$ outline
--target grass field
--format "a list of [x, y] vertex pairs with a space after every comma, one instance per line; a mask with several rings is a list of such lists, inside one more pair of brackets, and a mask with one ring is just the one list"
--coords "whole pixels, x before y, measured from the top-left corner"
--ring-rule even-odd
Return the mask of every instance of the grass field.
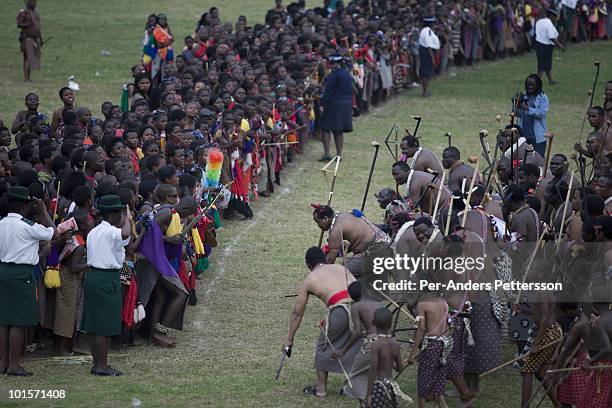
[[[113, 358], [111, 363], [124, 371], [125, 376], [112, 379], [92, 378], [88, 366], [66, 366], [49, 360], [23, 363], [36, 374], [30, 380], [0, 378], [0, 406], [107, 407], [127, 407], [134, 397], [142, 401], [142, 407], [165, 407], [169, 406], [348, 407], [356, 404], [333, 393], [341, 385], [341, 376], [331, 376], [328, 396], [324, 401], [301, 396], [302, 387], [314, 381], [313, 350], [318, 331], [316, 324], [325, 310], [319, 302], [311, 302], [296, 338], [293, 357], [287, 362], [278, 383], [273, 378], [281, 346], [285, 339], [293, 299], [283, 296], [294, 293], [307, 271], [302, 258], [306, 249], [317, 242], [318, 231], [312, 221], [309, 203], [326, 200], [328, 186], [319, 173], [320, 146], [315, 142], [283, 174], [282, 186], [274, 197], [256, 204], [253, 221], [227, 223], [220, 232], [220, 246], [214, 253], [210, 272], [198, 286], [199, 305], [189, 308], [184, 332], [172, 334], [180, 343], [172, 350], [143, 347], [129, 350], [129, 356]], [[15, 29], [0, 33], [0, 53], [4, 58], [0, 70], [0, 84], [4, 97], [0, 102], [1, 117], [8, 122], [21, 107], [23, 95], [33, 88], [41, 94], [44, 111], [57, 107], [56, 91], [70, 74], [76, 75], [83, 89], [77, 96], [79, 103], [97, 108], [103, 100], [118, 100], [120, 86], [128, 77], [129, 66], [139, 58], [143, 21], [150, 12], [167, 11], [175, 34], [189, 34], [200, 11], [212, 5], [190, 0], [164, 7], [160, 1], [136, 2], [57, 1], [40, 3], [45, 35], [54, 37], [45, 52], [46, 69], [34, 75], [34, 87], [22, 85]], [[408, 115], [422, 115], [422, 143], [438, 153], [446, 143], [443, 133], [450, 131], [465, 155], [479, 153], [478, 131], [483, 127], [495, 134], [495, 115], [508, 111], [509, 99], [535, 66], [535, 55], [459, 69], [456, 76], [443, 78], [432, 84], [433, 98], [423, 100], [418, 92], [407, 92], [355, 122], [355, 132], [349, 136], [337, 181], [334, 205], [341, 211], [360, 206], [372, 154], [371, 140], [382, 140], [393, 123], [412, 129], [414, 121]], [[600, 99], [603, 81], [612, 78], [612, 43], [600, 43], [571, 48], [565, 53], [556, 52], [555, 68], [560, 85], [544, 88], [551, 100], [550, 126], [556, 135], [554, 151], [567, 151], [580, 129], [587, 90], [592, 87], [594, 59], [603, 62], [596, 101]], [[484, 379], [483, 392], [476, 406], [487, 408], [519, 406], [520, 376], [510, 368]], [[223, 4], [220, 13], [234, 17], [243, 13], [260, 21], [271, 2], [247, 0]], [[8, 389], [65, 389], [66, 400], [8, 401]], [[392, 184], [389, 155], [381, 150], [370, 192]], [[13, 27], [18, 1], [4, 1], [0, 7], [3, 25]], [[415, 396], [415, 369], [410, 367], [400, 378], [400, 385], [410, 396]], [[372, 196], [365, 211], [370, 218], [379, 220], [381, 213]], [[101, 49], [112, 50], [112, 57], [98, 56]], [[63, 56], [54, 66], [54, 57]]]

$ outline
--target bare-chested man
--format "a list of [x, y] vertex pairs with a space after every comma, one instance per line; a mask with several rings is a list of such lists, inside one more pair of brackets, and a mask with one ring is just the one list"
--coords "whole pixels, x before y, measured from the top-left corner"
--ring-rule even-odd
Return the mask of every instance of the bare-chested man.
[[526, 139], [522, 136], [520, 127], [513, 127], [509, 124], [504, 132], [498, 140], [499, 149], [503, 152], [503, 157], [510, 159], [512, 155], [514, 161], [521, 163], [525, 161], [528, 163], [532, 163], [539, 167], [544, 167], [544, 158], [539, 153], [534, 150], [532, 146], [528, 144]]
[[[468, 189], [475, 170], [472, 166], [465, 164], [461, 159], [459, 148], [452, 146], [444, 149], [442, 155], [442, 164], [445, 169], [449, 170], [447, 185], [452, 192], [461, 191], [462, 187], [465, 192]], [[482, 183], [482, 177], [478, 174], [475, 181], [477, 183]]]
[[397, 396], [412, 401], [400, 391], [398, 386], [393, 379], [393, 369], [401, 371], [404, 365], [401, 356], [401, 351], [399, 342], [393, 338], [389, 332], [391, 327], [392, 319], [392, 313], [387, 309], [381, 307], [375, 311], [372, 323], [376, 328], [377, 335], [372, 346], [372, 352], [371, 365], [369, 369], [367, 396], [367, 406], [371, 408], [394, 408], [398, 406], [397, 400]]
[[[360, 277], [368, 272], [368, 265], [371, 258], [390, 254], [389, 246], [391, 242], [390, 237], [379, 228], [366, 219], [362, 214], [354, 215], [354, 213], [335, 213], [331, 207], [323, 205], [314, 205], [313, 219], [322, 231], [328, 231], [328, 249], [326, 257], [327, 263], [333, 264], [341, 253], [345, 258], [345, 265], [356, 277]], [[345, 240], [349, 243], [347, 248], [342, 248]], [[352, 257], [347, 257], [347, 253], [353, 253]]]
[[604, 102], [603, 106], [605, 113], [605, 120], [608, 121], [612, 121], [612, 80], [610, 80], [606, 82], [604, 92]]
[[[545, 190], [547, 185], [557, 183], [561, 180], [564, 180], [569, 185], [571, 176], [571, 172], [569, 170], [569, 165], [567, 157], [563, 154], [556, 154], [552, 156], [549, 164], [550, 174], [547, 174], [545, 178], [540, 181], [536, 190], [536, 196], [540, 198], [544, 197], [543, 193]], [[572, 194], [581, 187], [581, 183], [577, 174], [575, 174], [572, 184]]]
[[[603, 140], [603, 146], [606, 151], [612, 151], [612, 130], [609, 121], [606, 121], [606, 115], [603, 107], [599, 106], [594, 106], [587, 110], [587, 118], [589, 123], [593, 130], [590, 134], [601, 133]], [[588, 152], [583, 149], [579, 140], [574, 146], [574, 150], [581, 152], [589, 157], [591, 157]]]
[[307, 250], [305, 258], [306, 264], [310, 272], [304, 280], [298, 292], [298, 296], [291, 315], [288, 336], [282, 350], [291, 350], [295, 335], [301, 323], [310, 295], [317, 297], [327, 306], [328, 310], [324, 327], [320, 327], [321, 331], [317, 344], [315, 359], [315, 366], [317, 374], [317, 384], [303, 389], [306, 394], [322, 397], [326, 395], [328, 372], [338, 373], [342, 372], [339, 361], [341, 361], [346, 370], [351, 367], [356, 354], [361, 346], [356, 342], [350, 349], [346, 350], [341, 360], [336, 360], [333, 355], [334, 351], [342, 348], [351, 336], [349, 320], [350, 309], [348, 305], [351, 301], [348, 291], [348, 285], [356, 280], [342, 265], [331, 265], [327, 264], [324, 252], [318, 247], [312, 247]]
[[348, 342], [334, 353], [334, 358], [341, 359], [345, 354], [356, 343], [361, 344], [360, 350], [355, 359], [349, 373], [352, 386], [351, 388], [346, 381], [343, 386], [343, 393], [350, 397], [361, 401], [365, 401], [367, 392], [368, 382], [368, 372], [370, 367], [372, 343], [376, 340], [376, 329], [373, 323], [374, 315], [375, 311], [381, 307], [380, 303], [362, 296], [361, 282], [355, 281], [348, 286], [349, 295], [354, 302], [351, 306], [352, 335]]
[[429, 173], [412, 169], [404, 162], [399, 161], [393, 164], [392, 169], [392, 175], [397, 185], [406, 185], [404, 192], [404, 197], [410, 201], [413, 208], [417, 206], [423, 211], [432, 214], [437, 197], [438, 189], [442, 188], [439, 201], [439, 209], [447, 205], [450, 195], [449, 191], [443, 184], [441, 180], [441, 173], [436, 176]]
[[497, 169], [497, 176], [499, 180], [503, 187], [505, 187], [513, 182], [514, 177], [513, 170], [516, 170], [512, 166], [510, 159], [505, 157], [500, 157]]
[[565, 205], [569, 187], [565, 181], [560, 180], [556, 183], [548, 184], [545, 193], [544, 200], [545, 204], [544, 217], [545, 222], [553, 228], [556, 234], [560, 233], [561, 227], [568, 219], [571, 214], [571, 207], [569, 201], [567, 208]]
[[[591, 330], [593, 337], [597, 338], [599, 342], [598, 346], [599, 352], [593, 356], [586, 362], [582, 364], [582, 367], [589, 370], [598, 365], [612, 365], [612, 312], [611, 308], [612, 292], [612, 285], [608, 280], [608, 284], [594, 288], [591, 293], [593, 310], [595, 315]], [[583, 401], [583, 406], [596, 407], [608, 407], [612, 406], [612, 372], [609, 368], [604, 370], [591, 370], [590, 380], [585, 391], [585, 398]]]
[[411, 160], [410, 167], [418, 171], [442, 174], [443, 169], [440, 162], [434, 153], [430, 150], [420, 146], [418, 138], [411, 135], [408, 135], [403, 138], [400, 144], [400, 147], [403, 157], [402, 161], [406, 161], [409, 157]]
[[443, 238], [443, 233], [435, 226], [430, 218], [426, 217], [420, 217], [414, 222], [413, 226], [413, 230], [416, 237], [424, 246], [425, 244], [424, 254], [428, 255], [429, 248], [434, 244], [438, 244], [442, 242]]
[[[562, 318], [571, 319], [571, 321], [568, 331], [558, 349], [558, 355], [554, 368], [559, 369], [567, 367], [568, 365], [579, 367], [589, 359], [587, 342], [590, 331], [590, 323], [588, 318], [577, 302], [569, 302], [567, 303], [558, 303], [558, 307]], [[581, 406], [585, 391], [584, 385], [588, 380], [589, 371], [580, 370], [568, 373], [568, 376], [562, 379], [562, 373], [555, 374], [551, 378], [551, 382], [557, 383], [557, 398], [562, 407], [567, 408], [574, 406]]]
[[508, 225], [508, 232], [510, 235], [509, 239], [512, 241], [519, 241], [535, 243], [539, 236], [539, 219], [538, 215], [525, 201], [525, 195], [522, 189], [517, 184], [512, 184], [506, 190], [506, 195], [503, 200], [502, 208]]
[[[521, 370], [522, 378], [522, 400], [521, 407], [528, 408], [532, 392], [534, 375], [544, 385], [544, 389], [548, 390], [548, 396], [556, 407], [556, 397], [549, 380], [545, 378], [546, 371], [550, 366], [556, 347], [562, 336], [562, 329], [555, 319], [555, 311], [556, 301], [552, 292], [541, 290], [523, 292], [530, 306], [527, 310], [524, 304], [513, 304], [513, 311], [531, 314], [533, 317], [536, 334], [528, 350], [523, 350], [528, 353], [524, 360]], [[530, 283], [547, 282], [546, 271], [551, 268], [544, 262], [540, 263], [536, 262], [532, 266], [526, 281]]]
[[443, 396], [444, 389], [447, 379], [447, 368], [444, 356], [449, 354], [452, 347], [452, 339], [447, 321], [448, 313], [448, 303], [437, 293], [430, 291], [423, 294], [416, 307], [417, 314], [420, 319], [413, 340], [414, 341], [408, 363], [418, 362], [417, 382], [418, 404], [419, 408], [425, 407], [426, 401], [436, 401], [441, 408], [446, 406]]
[[612, 174], [607, 174], [599, 177], [593, 185], [595, 191], [604, 199], [605, 207], [605, 213], [608, 215], [612, 214]]

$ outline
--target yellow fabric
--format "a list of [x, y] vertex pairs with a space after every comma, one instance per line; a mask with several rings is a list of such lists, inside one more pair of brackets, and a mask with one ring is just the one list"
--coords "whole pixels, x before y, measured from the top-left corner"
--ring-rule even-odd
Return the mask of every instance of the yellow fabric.
[[57, 269], [50, 268], [45, 271], [44, 282], [45, 287], [49, 289], [59, 288], [61, 285], [59, 270]]
[[240, 126], [241, 130], [242, 130], [246, 132], [250, 131], [250, 126], [248, 120], [242, 118]]
[[143, 153], [141, 148], [139, 146], [136, 150], [136, 155], [139, 160], [143, 158], [144, 158], [144, 153]]
[[309, 114], [309, 118], [312, 122], [315, 118], [315, 114], [314, 109], [310, 109]]
[[181, 223], [179, 214], [177, 213], [173, 213], [172, 216], [171, 221], [168, 227], [166, 232], [166, 236], [169, 237], [177, 235], [181, 233], [182, 231]]
[[192, 228], [191, 232], [192, 234], [193, 241], [194, 247], [194, 251], [196, 255], [202, 255], [205, 253], [204, 250], [204, 246], [197, 228]]
[[266, 126], [271, 129], [272, 128], [274, 127], [274, 122], [270, 116], [266, 122]]

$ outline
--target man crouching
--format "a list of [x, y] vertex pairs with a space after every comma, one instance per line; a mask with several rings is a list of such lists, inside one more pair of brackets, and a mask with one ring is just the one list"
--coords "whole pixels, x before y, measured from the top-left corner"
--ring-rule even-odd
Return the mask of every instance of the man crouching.
[[334, 351], [342, 349], [351, 336], [350, 325], [350, 305], [351, 299], [348, 292], [348, 285], [356, 279], [342, 265], [327, 264], [324, 252], [318, 247], [310, 247], [306, 253], [305, 260], [310, 272], [303, 282], [290, 318], [290, 325], [287, 340], [283, 346], [283, 350], [291, 350], [295, 334], [299, 327], [310, 295], [314, 295], [326, 304], [328, 309], [326, 318], [320, 322], [320, 335], [316, 345], [315, 366], [317, 373], [317, 385], [304, 388], [304, 394], [322, 397], [326, 395], [328, 372], [341, 373], [345, 370], [349, 370], [357, 353], [361, 346], [361, 342], [355, 342], [344, 354], [340, 361], [334, 358]]

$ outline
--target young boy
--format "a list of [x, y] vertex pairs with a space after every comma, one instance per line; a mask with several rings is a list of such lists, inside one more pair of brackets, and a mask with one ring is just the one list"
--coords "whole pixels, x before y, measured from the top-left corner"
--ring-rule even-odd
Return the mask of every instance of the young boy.
[[448, 304], [438, 293], [428, 292], [423, 295], [417, 304], [416, 309], [418, 313], [419, 324], [414, 336], [414, 342], [408, 363], [412, 363], [418, 359], [417, 386], [419, 401], [419, 408], [425, 407], [426, 401], [436, 401], [440, 407], [446, 407], [443, 395], [448, 373], [447, 360], [453, 347], [453, 343], [448, 324]]
[[334, 353], [334, 358], [341, 359], [347, 351], [351, 349], [354, 343], [358, 341], [362, 341], [361, 348], [354, 361], [349, 374], [352, 386], [345, 382], [342, 392], [346, 395], [364, 402], [368, 388], [368, 373], [371, 363], [371, 350], [373, 342], [377, 339], [377, 331], [373, 321], [374, 314], [381, 307], [380, 303], [373, 300], [362, 297], [361, 282], [355, 281], [348, 286], [348, 291], [351, 298], [354, 302], [351, 306], [351, 319], [353, 323], [352, 336], [343, 347]]
[[376, 341], [372, 344], [371, 355], [371, 363], [368, 381], [367, 406], [371, 408], [378, 408], [397, 407], [398, 405], [396, 398], [397, 395], [411, 402], [410, 398], [402, 393], [397, 384], [393, 379], [392, 373], [394, 368], [398, 371], [403, 370], [403, 364], [400, 349], [400, 345], [389, 333], [392, 322], [392, 313], [384, 307], [380, 307], [374, 313], [372, 324], [376, 327], [377, 337]]
[[83, 331], [91, 335], [91, 347], [93, 359], [92, 375], [103, 376], [120, 376], [121, 372], [108, 366], [107, 359], [111, 337], [121, 335], [121, 318], [122, 298], [120, 274], [125, 258], [125, 246], [129, 245], [131, 231], [130, 212], [124, 215], [126, 207], [122, 205], [118, 195], [106, 195], [101, 197], [97, 207], [103, 217], [103, 221], [97, 226], [91, 230], [87, 237], [87, 263], [90, 269], [86, 276], [83, 284], [84, 290], [84, 306], [82, 326]]

